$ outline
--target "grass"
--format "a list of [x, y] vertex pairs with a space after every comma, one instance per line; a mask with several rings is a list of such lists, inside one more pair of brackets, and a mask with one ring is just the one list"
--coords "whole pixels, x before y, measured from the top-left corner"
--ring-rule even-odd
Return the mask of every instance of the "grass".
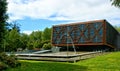
[[97, 56], [97, 57], [85, 60], [80, 61], [75, 63], [61, 62], [52, 62], [42, 61], [38, 61], [22, 60], [21, 63], [22, 63], [21, 67], [15, 68], [10, 68], [6, 71], [120, 71], [120, 52], [112, 52], [112, 53], [101, 56]]
[[106, 54], [108, 55], [98, 56], [98, 57], [87, 60], [86, 60], [76, 63], [78, 65], [87, 66], [88, 71], [120, 71], [120, 52], [112, 52], [114, 53]]

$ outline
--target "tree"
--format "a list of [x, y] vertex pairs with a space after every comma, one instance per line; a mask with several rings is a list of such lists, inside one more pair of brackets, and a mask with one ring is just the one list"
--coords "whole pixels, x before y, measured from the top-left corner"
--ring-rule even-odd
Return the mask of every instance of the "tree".
[[120, 27], [116, 26], [114, 26], [117, 31], [120, 32]]
[[27, 45], [28, 49], [38, 48], [42, 48], [42, 31], [34, 31], [36, 32], [33, 31], [29, 36], [29, 40]]
[[10, 25], [12, 29], [16, 29], [18, 33], [19, 31], [20, 33], [20, 24], [15, 21], [14, 21], [10, 23]]
[[110, 0], [112, 1], [112, 5], [113, 5], [120, 8], [120, 0]]
[[21, 44], [20, 48], [25, 49], [27, 46], [29, 40], [29, 36], [27, 34], [21, 33], [20, 36], [20, 40]]
[[19, 31], [18, 33], [16, 29], [12, 29], [11, 32], [10, 30], [6, 36], [6, 46], [5, 50], [8, 51], [16, 51], [18, 47], [19, 49], [21, 46], [20, 36]]
[[0, 0], [0, 50], [3, 50], [1, 48], [3, 45], [3, 41], [5, 33], [5, 28], [7, 18], [8, 20], [8, 15], [6, 14], [7, 8], [7, 0]]
[[50, 42], [51, 38], [51, 28], [48, 28], [48, 27], [44, 29], [42, 37], [43, 37], [43, 41], [49, 40]]

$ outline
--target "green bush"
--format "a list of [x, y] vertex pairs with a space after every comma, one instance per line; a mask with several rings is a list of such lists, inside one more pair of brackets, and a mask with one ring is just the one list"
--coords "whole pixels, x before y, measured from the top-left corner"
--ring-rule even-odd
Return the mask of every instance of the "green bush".
[[9, 66], [4, 63], [0, 61], [0, 71], [2, 71], [8, 68], [8, 67]]
[[43, 49], [48, 50], [46, 49], [51, 49], [52, 48], [51, 43], [47, 43], [49, 44], [45, 43], [43, 46]]
[[11, 56], [6, 55], [6, 53], [0, 53], [0, 63], [1, 61], [0, 65], [0, 67], [1, 65], [0, 70], [4, 69], [8, 67], [13, 67], [11, 68], [16, 67], [21, 65], [17, 60], [17, 58], [13, 55], [9, 55]]
[[5, 63], [9, 65], [11, 67], [16, 67], [20, 65], [20, 64], [16, 59], [15, 57], [10, 56], [8, 57], [7, 58]]
[[1, 53], [0, 54], [0, 61], [5, 62], [5, 58], [6, 60], [8, 56], [3, 52]]

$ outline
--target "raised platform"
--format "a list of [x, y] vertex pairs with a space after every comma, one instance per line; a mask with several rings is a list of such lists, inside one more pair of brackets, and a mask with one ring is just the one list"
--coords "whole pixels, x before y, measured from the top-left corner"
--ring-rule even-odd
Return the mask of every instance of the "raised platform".
[[89, 58], [94, 57], [97, 55], [99, 55], [103, 53], [101, 52], [75, 52], [77, 53], [73, 52], [60, 52], [56, 53], [51, 53], [37, 54], [16, 54], [17, 58], [19, 59], [23, 59], [27, 60], [25, 59], [30, 60], [36, 60], [49, 61], [58, 61], [67, 62], [65, 61], [72, 62], [77, 61]]

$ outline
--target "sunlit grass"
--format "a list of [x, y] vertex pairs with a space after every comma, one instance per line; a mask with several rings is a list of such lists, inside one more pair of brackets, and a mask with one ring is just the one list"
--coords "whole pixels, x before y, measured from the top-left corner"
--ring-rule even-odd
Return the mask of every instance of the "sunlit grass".
[[92, 71], [120, 71], [120, 52], [114, 52], [106, 55], [100, 56], [98, 56], [98, 57], [86, 60], [76, 63], [76, 64], [86, 66], [88, 66], [86, 67]]
[[41, 61], [37, 61], [23, 60], [19, 61], [22, 63], [21, 67], [9, 69], [6, 71], [120, 71], [120, 52], [114, 52], [112, 53], [100, 56], [98, 56], [94, 58], [89, 59], [80, 61], [75, 63], [61, 62], [55, 62]]

